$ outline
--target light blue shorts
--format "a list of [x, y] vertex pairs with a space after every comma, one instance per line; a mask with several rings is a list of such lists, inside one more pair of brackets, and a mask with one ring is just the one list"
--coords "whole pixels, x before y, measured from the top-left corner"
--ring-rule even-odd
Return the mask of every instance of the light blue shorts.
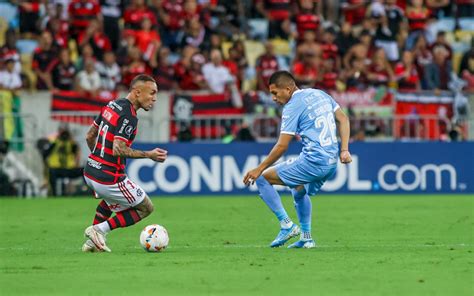
[[335, 173], [337, 165], [326, 166], [315, 164], [310, 162], [300, 155], [299, 157], [291, 159], [276, 165], [275, 169], [279, 177], [287, 187], [293, 188], [304, 184], [304, 186], [308, 195], [312, 195], [316, 194], [327, 180]]

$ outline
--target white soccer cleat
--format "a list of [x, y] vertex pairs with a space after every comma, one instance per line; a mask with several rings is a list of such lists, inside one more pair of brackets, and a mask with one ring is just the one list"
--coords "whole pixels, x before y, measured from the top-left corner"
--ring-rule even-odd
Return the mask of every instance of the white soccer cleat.
[[100, 251], [90, 239], [87, 239], [85, 243], [83, 244], [82, 249], [83, 252], [96, 252]]
[[90, 226], [86, 228], [85, 232], [85, 236], [91, 240], [96, 247], [98, 249], [102, 251], [111, 252], [110, 248], [106, 246], [106, 241], [105, 234], [104, 234], [97, 230], [92, 226]]

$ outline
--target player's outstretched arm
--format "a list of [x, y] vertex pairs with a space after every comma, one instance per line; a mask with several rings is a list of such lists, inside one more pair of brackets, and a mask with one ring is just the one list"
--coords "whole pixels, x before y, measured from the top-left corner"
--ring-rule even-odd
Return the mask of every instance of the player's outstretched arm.
[[278, 141], [274, 146], [268, 155], [262, 163], [256, 168], [247, 172], [243, 180], [244, 184], [248, 185], [256, 180], [263, 172], [266, 169], [275, 163], [286, 151], [294, 135], [286, 134], [280, 134]]
[[167, 155], [167, 151], [159, 148], [154, 149], [149, 151], [145, 151], [133, 149], [127, 146], [125, 142], [121, 140], [115, 139], [113, 143], [113, 155], [116, 156], [130, 158], [148, 158], [153, 160], [157, 162], [165, 162]]
[[342, 163], [349, 163], [352, 161], [348, 145], [349, 147], [350, 129], [350, 123], [348, 118], [343, 111], [339, 108], [335, 111], [335, 115], [338, 127], [341, 140], [340, 155], [340, 159]]
[[87, 144], [91, 152], [94, 149], [95, 143], [98, 133], [98, 127], [94, 125], [91, 125], [91, 126], [88, 132], [87, 131], [86, 140]]

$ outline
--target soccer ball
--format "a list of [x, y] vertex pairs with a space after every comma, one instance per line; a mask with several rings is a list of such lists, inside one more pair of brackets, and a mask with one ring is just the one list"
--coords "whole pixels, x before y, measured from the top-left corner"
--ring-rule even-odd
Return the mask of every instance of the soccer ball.
[[147, 251], [152, 252], [158, 252], [162, 251], [167, 247], [169, 242], [169, 238], [167, 230], [162, 226], [157, 224], [153, 224], [145, 227], [142, 231], [140, 235], [140, 243], [143, 248]]

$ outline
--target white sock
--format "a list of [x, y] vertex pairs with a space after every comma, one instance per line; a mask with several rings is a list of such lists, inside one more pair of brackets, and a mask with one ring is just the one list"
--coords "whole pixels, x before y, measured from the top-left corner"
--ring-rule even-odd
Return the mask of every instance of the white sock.
[[106, 234], [110, 232], [111, 230], [109, 225], [106, 220], [105, 222], [104, 220], [104, 222], [94, 225], [95, 228], [104, 234]]
[[286, 218], [280, 221], [281, 228], [287, 229], [292, 227], [293, 225], [293, 223], [289, 217]]

